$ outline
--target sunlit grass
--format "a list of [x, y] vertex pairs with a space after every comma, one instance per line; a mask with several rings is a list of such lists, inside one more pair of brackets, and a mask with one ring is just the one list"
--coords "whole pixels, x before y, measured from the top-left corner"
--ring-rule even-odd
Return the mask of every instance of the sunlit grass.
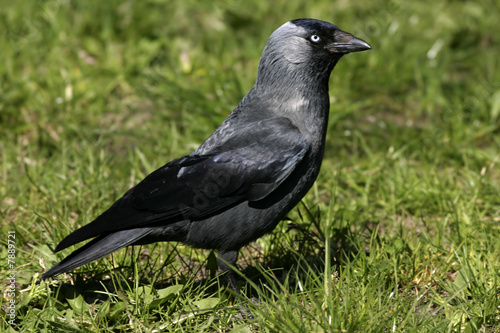
[[[419, 2], [387, 1], [245, 2], [237, 0], [209, 2], [128, 1], [84, 2], [49, 0], [4, 3], [2, 9], [0, 112], [0, 204], [2, 235], [16, 231], [16, 326], [11, 326], [4, 315], [11, 298], [3, 292], [1, 331], [52, 332], [148, 332], [171, 331], [276, 332], [498, 332], [500, 319], [500, 148], [499, 3], [492, 1], [429, 1]], [[91, 221], [144, 176], [174, 158], [189, 153], [203, 141], [231, 111], [254, 82], [259, 56], [270, 33], [284, 22], [301, 16], [328, 20], [368, 41], [374, 49], [342, 58], [331, 78], [331, 111], [325, 158], [318, 181], [303, 201], [275, 231], [243, 249], [240, 258], [242, 297], [231, 294], [217, 273], [214, 253], [177, 244], [156, 244], [125, 249], [52, 280], [40, 282], [40, 275], [74, 248], [55, 254], [51, 251], [66, 234]], [[7, 259], [0, 262], [3, 286], [11, 274]], [[1, 252], [7, 258], [8, 243], [5, 235]], [[252, 317], [244, 318], [242, 310], [251, 312]]]

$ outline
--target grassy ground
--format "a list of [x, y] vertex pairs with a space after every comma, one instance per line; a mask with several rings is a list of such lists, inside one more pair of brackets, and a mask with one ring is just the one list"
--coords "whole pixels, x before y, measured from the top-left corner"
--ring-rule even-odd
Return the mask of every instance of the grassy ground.
[[[117, 332], [202, 331], [243, 332], [500, 332], [500, 23], [500, 4], [496, 1], [331, 1], [261, 1], [221, 0], [210, 4], [196, 1], [96, 1], [41, 0], [35, 1], [2, 1], [0, 45], [0, 200], [2, 240], [0, 270], [3, 293], [0, 332]], [[374, 50], [342, 58], [331, 79], [331, 114], [326, 155], [318, 182], [297, 208], [271, 234], [245, 248], [239, 261], [246, 298], [237, 301], [217, 278], [213, 253], [174, 244], [160, 244], [126, 249], [50, 281], [40, 282], [40, 274], [72, 250], [55, 255], [51, 250], [67, 233], [89, 222], [145, 175], [172, 159], [192, 151], [216, 128], [253, 84], [260, 53], [270, 33], [281, 24], [297, 16], [328, 20], [368, 41]], [[253, 313], [253, 320], [237, 317], [241, 302]], [[15, 325], [10, 325], [9, 308], [14, 303]], [[11, 280], [16, 294], [11, 298]]]

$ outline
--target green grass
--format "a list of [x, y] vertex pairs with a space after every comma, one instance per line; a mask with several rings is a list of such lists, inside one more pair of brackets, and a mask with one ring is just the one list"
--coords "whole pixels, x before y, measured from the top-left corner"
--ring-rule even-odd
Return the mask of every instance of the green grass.
[[[245, 2], [238, 0], [223, 0], [208, 4], [196, 1], [98, 1], [43, 0], [2, 2], [0, 46], [0, 202], [2, 241], [0, 269], [2, 290], [0, 332], [157, 332], [161, 331], [294, 332], [500, 332], [500, 62], [500, 4], [496, 1], [314, 1]], [[297, 17], [312, 17], [329, 21], [371, 43], [373, 50], [344, 57], [332, 74], [330, 92], [332, 101], [327, 150], [321, 173], [313, 189], [273, 233], [244, 248], [239, 261], [244, 299], [236, 299], [217, 275], [214, 253], [166, 243], [125, 249], [49, 281], [40, 282], [40, 275], [75, 247], [54, 255], [51, 250], [65, 235], [92, 220], [139, 180], [171, 159], [188, 154], [212, 132], [253, 84], [260, 54], [269, 34], [284, 22]], [[8, 231], [15, 231], [15, 284], [16, 326], [10, 325], [5, 312], [9, 303]], [[253, 318], [238, 317], [242, 305], [251, 311]]]

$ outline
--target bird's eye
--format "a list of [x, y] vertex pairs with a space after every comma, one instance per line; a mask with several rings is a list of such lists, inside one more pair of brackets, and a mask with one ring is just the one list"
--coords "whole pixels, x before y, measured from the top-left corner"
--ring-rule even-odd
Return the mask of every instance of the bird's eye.
[[316, 43], [318, 43], [319, 42], [321, 38], [317, 35], [311, 35], [309, 39], [313, 42]]

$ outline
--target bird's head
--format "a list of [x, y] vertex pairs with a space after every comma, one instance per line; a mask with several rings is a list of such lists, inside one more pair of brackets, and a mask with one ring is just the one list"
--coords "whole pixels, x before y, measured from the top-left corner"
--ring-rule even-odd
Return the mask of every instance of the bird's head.
[[262, 54], [259, 66], [259, 76], [266, 81], [274, 81], [278, 77], [282, 77], [285, 73], [298, 75], [305, 71], [314, 77], [323, 76], [329, 77], [331, 71], [339, 59], [347, 53], [367, 50], [372, 48], [367, 42], [341, 30], [336, 26], [327, 22], [311, 19], [295, 19], [284, 24], [272, 33]]

